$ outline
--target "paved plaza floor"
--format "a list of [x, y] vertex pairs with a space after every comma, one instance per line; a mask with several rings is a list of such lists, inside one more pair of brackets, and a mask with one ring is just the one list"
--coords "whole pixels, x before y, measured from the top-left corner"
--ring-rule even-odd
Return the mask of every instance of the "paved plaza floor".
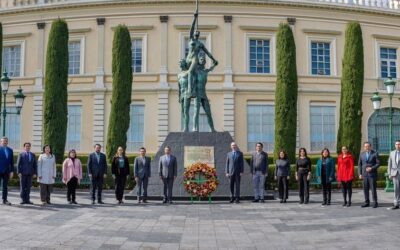
[[[179, 201], [171, 205], [163, 205], [158, 201], [151, 201], [146, 205], [138, 204], [134, 201], [128, 201], [123, 205], [116, 205], [112, 192], [106, 192], [104, 200], [106, 205], [90, 205], [88, 192], [80, 192], [77, 200], [79, 205], [67, 205], [64, 191], [56, 191], [52, 196], [53, 205], [44, 206], [36, 205], [19, 205], [18, 190], [11, 190], [9, 200], [14, 204], [10, 206], [0, 206], [0, 249], [208, 249], [374, 249], [400, 249], [400, 210], [391, 211], [387, 209], [392, 205], [392, 193], [378, 192], [381, 207], [376, 209], [370, 208], [361, 208], [362, 190], [355, 190], [352, 208], [341, 207], [341, 193], [333, 194], [333, 205], [324, 207], [320, 205], [321, 195], [317, 193], [311, 195], [311, 203], [307, 205], [298, 205], [298, 197], [292, 192], [288, 204], [281, 204], [277, 201], [268, 201], [264, 204], [244, 201], [240, 204], [231, 204], [224, 202], [189, 204], [191, 203]], [[38, 192], [32, 191], [32, 201], [39, 205]]]

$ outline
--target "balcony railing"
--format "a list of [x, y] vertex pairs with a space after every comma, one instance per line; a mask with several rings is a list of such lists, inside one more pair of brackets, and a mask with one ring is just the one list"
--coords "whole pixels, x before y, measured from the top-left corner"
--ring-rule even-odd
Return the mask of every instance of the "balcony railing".
[[[400, 0], [253, 0], [251, 1], [268, 2], [294, 3], [313, 4], [317, 4], [335, 6], [347, 7], [352, 8], [352, 7], [357, 8], [370, 9], [388, 11], [400, 12]], [[68, 4], [106, 2], [112, 2], [113, 0], [0, 0], [0, 11], [2, 10], [24, 8], [50, 6]], [[131, 0], [134, 1], [141, 1], [146, 2], [145, 0]], [[121, 0], [114, 0], [117, 1]], [[239, 0], [232, 0], [237, 1]]]

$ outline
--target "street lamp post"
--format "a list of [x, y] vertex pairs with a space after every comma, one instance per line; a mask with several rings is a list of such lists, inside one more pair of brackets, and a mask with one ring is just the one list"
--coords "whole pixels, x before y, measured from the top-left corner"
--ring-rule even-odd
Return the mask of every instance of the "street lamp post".
[[8, 74], [5, 70], [2, 77], [1, 78], [1, 85], [3, 97], [3, 108], [0, 114], [2, 114], [3, 118], [3, 124], [2, 122], [3, 128], [3, 137], [5, 136], [6, 132], [6, 118], [7, 114], [15, 114], [20, 115], [20, 112], [22, 108], [25, 97], [25, 95], [21, 92], [23, 91], [20, 86], [16, 93], [14, 96], [15, 100], [15, 104], [17, 111], [18, 112], [11, 112], [7, 111], [6, 106], [6, 99], [11, 80], [8, 76]]
[[[389, 151], [391, 150], [393, 142], [392, 127], [393, 119], [393, 115], [392, 100], [394, 93], [396, 83], [395, 79], [394, 81], [390, 75], [389, 78], [384, 82], [387, 92], [389, 96]], [[371, 99], [373, 106], [375, 110], [379, 110], [381, 106], [381, 102], [382, 98], [380, 97], [378, 92], [375, 92]]]

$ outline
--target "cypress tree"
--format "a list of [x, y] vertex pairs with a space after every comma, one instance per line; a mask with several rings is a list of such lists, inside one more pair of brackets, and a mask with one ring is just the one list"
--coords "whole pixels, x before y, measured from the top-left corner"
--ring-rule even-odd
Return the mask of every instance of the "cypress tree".
[[118, 25], [114, 33], [112, 53], [112, 74], [113, 80], [112, 87], [111, 110], [108, 127], [107, 142], [106, 153], [109, 160], [111, 160], [116, 151], [119, 146], [126, 148], [127, 134], [130, 122], [130, 110], [132, 86], [132, 63], [131, 40], [130, 34], [128, 28], [124, 25]]
[[295, 160], [296, 142], [297, 109], [298, 85], [296, 62], [296, 48], [292, 30], [288, 24], [280, 23], [277, 35], [277, 77], [275, 97], [275, 142], [274, 155], [276, 159], [280, 150], [284, 149], [288, 154], [289, 159], [293, 162]]
[[342, 145], [348, 146], [349, 150], [355, 155], [356, 159], [360, 151], [362, 134], [361, 135], [362, 115], [362, 101], [364, 78], [364, 58], [363, 45], [362, 30], [360, 24], [357, 22], [351, 22], [347, 24], [345, 35], [345, 46], [342, 64], [343, 65], [341, 83], [340, 119], [337, 137], [337, 152], [340, 153]]
[[53, 152], [56, 157], [57, 163], [62, 163], [64, 156], [66, 138], [68, 115], [67, 102], [68, 94], [67, 90], [68, 72], [68, 27], [66, 21], [59, 19], [52, 22], [47, 49], [46, 60], [45, 86], [44, 97], [44, 143], [52, 146]]

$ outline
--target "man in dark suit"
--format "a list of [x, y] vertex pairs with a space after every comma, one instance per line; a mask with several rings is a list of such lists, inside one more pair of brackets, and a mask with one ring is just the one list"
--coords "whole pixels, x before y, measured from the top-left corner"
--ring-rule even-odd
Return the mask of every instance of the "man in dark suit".
[[8, 147], [8, 138], [4, 136], [1, 140], [0, 153], [0, 182], [2, 182], [2, 204], [7, 205], [11, 205], [11, 203], [7, 200], [8, 190], [8, 180], [13, 177], [14, 168], [13, 151], [12, 149]]
[[30, 152], [31, 147], [31, 143], [27, 142], [23, 144], [24, 148], [24, 151], [20, 153], [17, 162], [17, 172], [20, 179], [20, 195], [22, 200], [20, 204], [34, 204], [30, 200], [30, 192], [32, 184], [32, 178], [35, 178], [37, 174], [37, 164], [36, 157], [34, 153]]
[[[138, 188], [137, 195], [138, 203], [142, 203], [140, 202], [142, 201], [147, 204], [147, 190], [149, 177], [151, 177], [151, 159], [150, 157], [146, 157], [146, 149], [142, 146], [139, 151], [139, 156], [135, 158], [134, 167], [134, 175], [136, 183]], [[142, 190], [143, 188], [143, 192], [142, 194]]]
[[160, 157], [159, 162], [159, 168], [158, 172], [160, 177], [163, 182], [164, 186], [164, 196], [163, 203], [167, 203], [168, 201], [171, 205], [172, 203], [172, 193], [174, 180], [176, 179], [177, 175], [177, 161], [176, 157], [171, 154], [171, 150], [169, 146], [164, 147], [164, 155]]
[[91, 180], [91, 192], [92, 204], [95, 204], [96, 197], [96, 189], [97, 191], [97, 196], [98, 204], [105, 204], [102, 200], [102, 191], [104, 179], [105, 178], [107, 177], [107, 165], [106, 158], [105, 154], [101, 153], [101, 145], [99, 144], [94, 145], [95, 152], [91, 153], [88, 158], [87, 168], [88, 168], [89, 177]]
[[378, 152], [372, 150], [370, 142], [364, 142], [364, 151], [359, 155], [358, 170], [359, 178], [363, 180], [363, 185], [365, 200], [365, 204], [362, 205], [362, 207], [369, 207], [370, 203], [369, 194], [369, 189], [371, 189], [372, 196], [374, 203], [373, 208], [378, 208], [377, 195], [377, 171], [380, 165], [380, 162]]
[[253, 153], [250, 162], [250, 170], [253, 177], [254, 191], [254, 198], [253, 202], [260, 202], [258, 201], [264, 202], [264, 191], [265, 179], [268, 173], [268, 155], [267, 153], [263, 151], [263, 145], [260, 141], [256, 145], [256, 152]]
[[231, 146], [232, 151], [227, 154], [226, 164], [225, 169], [226, 176], [229, 178], [230, 182], [230, 186], [231, 196], [230, 203], [234, 202], [239, 203], [240, 201], [240, 183], [241, 177], [244, 171], [244, 163], [243, 154], [238, 148], [236, 143], [232, 141]]

